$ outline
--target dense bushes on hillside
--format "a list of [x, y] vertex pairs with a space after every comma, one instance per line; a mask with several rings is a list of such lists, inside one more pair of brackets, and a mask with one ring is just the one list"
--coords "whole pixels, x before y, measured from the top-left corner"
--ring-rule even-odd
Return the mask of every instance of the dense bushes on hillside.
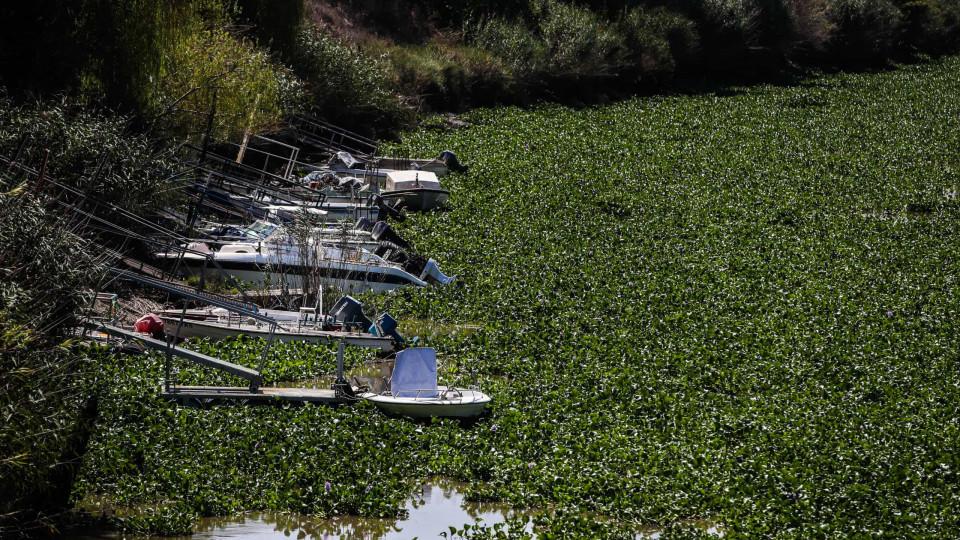
[[315, 107], [317, 113], [335, 122], [361, 121], [374, 124], [384, 122], [394, 125], [407, 115], [407, 111], [392, 88], [386, 75], [382, 60], [321, 32], [317, 28], [308, 26], [300, 29], [290, 60], [296, 73], [305, 81], [310, 103]]
[[469, 23], [463, 28], [466, 38], [500, 57], [511, 60], [517, 75], [539, 78], [566, 73], [575, 65], [581, 76], [609, 76], [638, 71], [642, 73], [673, 72], [688, 76], [710, 73], [761, 74], [795, 61], [840, 64], [884, 62], [892, 57], [912, 55], [919, 50], [956, 49], [959, 40], [960, 2], [952, 0], [895, 3], [889, 0], [677, 0], [665, 2], [594, 2], [593, 10], [557, 0], [532, 0], [517, 16], [505, 17], [493, 6], [478, 24]]
[[[68, 0], [57, 2], [20, 3], [0, 8], [0, 52], [0, 83], [16, 93], [66, 91], [80, 96], [88, 103], [105, 104], [119, 112], [135, 113], [142, 129], [159, 131], [163, 135], [199, 142], [203, 137], [209, 115], [215, 113], [212, 134], [215, 138], [235, 137], [247, 130], [259, 131], [276, 125], [287, 111], [299, 107], [302, 94], [299, 82], [265, 49], [253, 46], [254, 37], [273, 48], [285, 44], [280, 27], [295, 23], [294, 34], [299, 26], [299, 14], [273, 25], [266, 34], [251, 34], [237, 22], [248, 21], [244, 16], [266, 21], [265, 9], [256, 10], [255, 2], [242, 2], [243, 11], [232, 3], [219, 0], [191, 0], [183, 3], [163, 0]], [[37, 47], [35, 54], [24, 54], [23, 47]], [[70, 46], [61, 42], [66, 35], [70, 38]]]
[[[101, 115], [68, 99], [32, 103], [18, 106], [10, 98], [0, 95], [0, 154], [11, 158], [25, 137], [30, 137], [17, 161], [39, 168], [46, 150], [51, 151], [46, 166], [46, 175], [75, 187], [92, 197], [109, 201], [115, 204], [133, 209], [148, 208], [168, 196], [161, 181], [170, 171], [170, 151], [147, 136], [130, 133], [128, 118]], [[15, 189], [11, 178], [0, 178], [0, 191]]]
[[[270, 129], [285, 115], [309, 105], [330, 120], [383, 132], [407, 122], [411, 105], [457, 109], [500, 102], [525, 102], [538, 98], [583, 98], [657, 88], [676, 79], [730, 76], [755, 79], [800, 66], [858, 67], [956, 49], [960, 43], [960, 0], [506, 0], [451, 3], [429, 0], [380, 3], [363, 0], [238, 0], [193, 0], [171, 4], [164, 0], [70, 0], [62, 1], [0, 7], [0, 45], [0, 84], [27, 90], [74, 89], [92, 101], [103, 101], [121, 110], [138, 113], [147, 125], [164, 127], [166, 135], [198, 141], [217, 100], [213, 137], [234, 138], [245, 131]], [[321, 26], [308, 24], [307, 13]]]
[[102, 271], [96, 257], [71, 230], [78, 224], [62, 213], [54, 211], [22, 186], [0, 194], [0, 219], [5, 224], [0, 230], [0, 399], [0, 536], [5, 538], [51, 531], [60, 513], [70, 508], [69, 493], [90, 429], [89, 419], [95, 413], [95, 402], [86, 399], [81, 389], [83, 369], [79, 355], [57, 336], [60, 329], [69, 324], [76, 309], [86, 302], [84, 294]]
[[[520, 103], [535, 98], [589, 97], [612, 92], [625, 93], [654, 88], [679, 78], [730, 77], [756, 79], [798, 66], [857, 67], [882, 64], [892, 59], [908, 59], [918, 54], [956, 50], [960, 42], [960, 1], [951, 0], [706, 0], [624, 1], [505, 0], [496, 2], [464, 2], [459, 9], [437, 2], [405, 2], [412, 16], [393, 25], [374, 28], [364, 47], [387, 51], [387, 64], [398, 91], [435, 107], [465, 107], [492, 99]], [[357, 0], [310, 2], [368, 13], [360, 18], [375, 26], [383, 9]], [[409, 43], [412, 24], [422, 33], [434, 28], [442, 29], [422, 45]], [[427, 9], [432, 18], [413, 17]], [[323, 23], [336, 32], [337, 25], [321, 18]], [[403, 6], [390, 8], [397, 13], [405, 13]], [[357, 34], [353, 28], [341, 31], [348, 35]]]

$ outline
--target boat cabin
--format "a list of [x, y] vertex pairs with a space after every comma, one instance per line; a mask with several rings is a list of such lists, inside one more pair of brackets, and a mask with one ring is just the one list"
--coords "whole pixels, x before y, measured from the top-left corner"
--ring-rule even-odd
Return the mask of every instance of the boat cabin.
[[435, 173], [427, 171], [392, 171], [387, 173], [383, 188], [383, 191], [394, 191], [423, 189], [442, 190], [440, 183]]

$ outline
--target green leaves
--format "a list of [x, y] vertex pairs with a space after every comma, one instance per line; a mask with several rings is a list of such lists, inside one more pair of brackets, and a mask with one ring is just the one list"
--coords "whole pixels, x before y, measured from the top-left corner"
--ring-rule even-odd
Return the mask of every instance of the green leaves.
[[[670, 538], [697, 538], [715, 521], [726, 538], [786, 537], [951, 536], [957, 527], [958, 386], [957, 354], [958, 208], [952, 201], [960, 159], [960, 101], [960, 60], [955, 58], [878, 74], [823, 76], [795, 86], [736, 88], [722, 94], [639, 98], [604, 107], [571, 109], [553, 105], [473, 111], [466, 130], [408, 133], [399, 152], [425, 156], [449, 148], [471, 166], [469, 173], [447, 177], [455, 209], [407, 220], [401, 233], [459, 277], [454, 287], [398, 290], [377, 300], [377, 307], [399, 318], [478, 325], [472, 334], [420, 336], [439, 353], [442, 379], [478, 375], [485, 391], [495, 397], [489, 417], [467, 427], [445, 420], [420, 424], [386, 418], [364, 404], [349, 408], [246, 408], [178, 409], [148, 397], [160, 378], [161, 361], [154, 357], [102, 361], [110, 381], [101, 433], [91, 445], [78, 493], [112, 493], [120, 502], [182, 500], [200, 514], [263, 508], [297, 512], [394, 516], [411, 490], [407, 479], [439, 475], [471, 482], [467, 497], [555, 510], [543, 513], [534, 527], [541, 536], [625, 537], [647, 524], [657, 526]], [[268, 379], [295, 380], [330, 370], [330, 353], [288, 348], [271, 355]], [[237, 341], [195, 346], [242, 361], [256, 357], [256, 344]], [[475, 534], [479, 528], [452, 524], [451, 536]], [[185, 371], [189, 381], [210, 381], [210, 373]]]

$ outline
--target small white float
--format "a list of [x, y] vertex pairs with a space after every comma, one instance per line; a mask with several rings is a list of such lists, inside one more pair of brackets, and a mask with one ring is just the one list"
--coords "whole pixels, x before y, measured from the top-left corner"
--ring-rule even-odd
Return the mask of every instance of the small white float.
[[478, 416], [492, 399], [480, 390], [442, 386], [437, 385], [437, 373], [436, 354], [434, 348], [411, 348], [402, 351], [397, 354], [389, 389], [381, 394], [365, 393], [360, 396], [372, 402], [386, 414], [397, 416], [406, 416], [414, 418], [449, 417], [467, 418]]

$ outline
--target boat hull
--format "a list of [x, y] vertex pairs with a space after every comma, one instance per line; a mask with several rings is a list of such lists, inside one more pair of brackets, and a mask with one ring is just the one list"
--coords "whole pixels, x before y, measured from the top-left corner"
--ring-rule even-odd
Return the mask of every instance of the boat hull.
[[[306, 330], [302, 331], [291, 331], [279, 326], [273, 334], [273, 340], [283, 342], [334, 343], [342, 339], [349, 345], [378, 349], [382, 351], [393, 350], [393, 340], [389, 337], [380, 337], [369, 334], [355, 332]], [[269, 327], [265, 325], [243, 324], [234, 324], [228, 325], [224, 323], [190, 320], [184, 320], [179, 332], [179, 338], [209, 338], [215, 340], [236, 337], [242, 335], [267, 339], [270, 335]], [[179, 322], [179, 318], [171, 317], [161, 317], [164, 323], [164, 331], [171, 336], [176, 335]]]
[[460, 397], [437, 398], [395, 397], [391, 395], [379, 395], [367, 393], [360, 396], [371, 402], [387, 415], [394, 416], [404, 416], [412, 418], [429, 418], [436, 417], [459, 418], [471, 418], [480, 415], [491, 401], [490, 397], [480, 391], [465, 389], [455, 389], [449, 392], [443, 387], [438, 387], [441, 396], [453, 394], [459, 391]]
[[[321, 285], [325, 288], [338, 290], [346, 294], [370, 291], [381, 293], [390, 291], [404, 285], [426, 286], [426, 283], [416, 279], [411, 280], [399, 272], [389, 273], [371, 272], [362, 265], [339, 265], [321, 269], [295, 265], [284, 265], [285, 272], [274, 272], [255, 262], [233, 261], [218, 259], [220, 266], [237, 280], [266, 288], [281, 288], [285, 286], [290, 289], [302, 289], [305, 281], [304, 276], [310, 274], [317, 274]], [[182, 264], [193, 274], [199, 273], [203, 262], [184, 258]]]

